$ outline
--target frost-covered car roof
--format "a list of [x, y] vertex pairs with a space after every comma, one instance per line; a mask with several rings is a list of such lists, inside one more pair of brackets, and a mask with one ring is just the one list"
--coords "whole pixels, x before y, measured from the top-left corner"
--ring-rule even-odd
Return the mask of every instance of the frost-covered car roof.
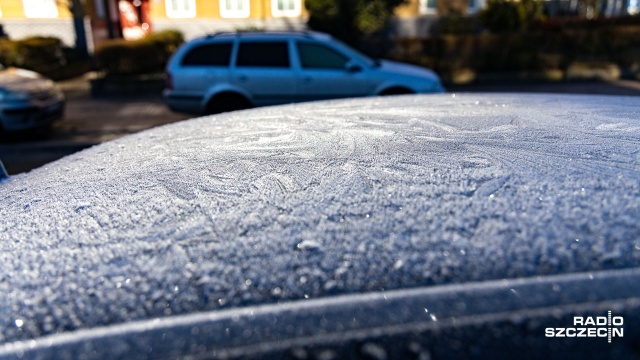
[[[146, 131], [103, 144], [0, 182], [0, 280], [0, 358], [21, 355], [59, 357], [92, 354], [100, 357], [189, 355], [210, 356], [272, 355], [336, 357], [354, 353], [375, 358], [464, 354], [473, 357], [495, 356], [508, 348], [546, 349], [545, 353], [572, 347], [589, 356], [594, 348], [628, 356], [637, 354], [640, 287], [640, 100], [636, 97], [448, 94], [357, 99], [263, 108], [195, 119]], [[572, 326], [571, 314], [603, 315], [608, 309], [625, 317], [625, 337], [613, 340], [545, 339], [545, 326]]]

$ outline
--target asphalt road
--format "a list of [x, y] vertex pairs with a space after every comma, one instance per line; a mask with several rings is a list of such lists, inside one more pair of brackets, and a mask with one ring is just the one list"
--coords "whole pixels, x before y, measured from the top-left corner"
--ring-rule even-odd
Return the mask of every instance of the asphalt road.
[[[164, 106], [160, 94], [141, 94], [137, 96], [97, 98], [92, 97], [88, 77], [84, 77], [58, 83], [67, 96], [67, 106], [65, 118], [54, 126], [52, 133], [45, 136], [21, 135], [6, 136], [0, 140], [0, 158], [9, 174], [22, 173], [41, 166], [82, 149], [132, 133], [162, 125], [180, 121], [193, 117], [192, 115], [173, 113]], [[613, 82], [596, 82], [526, 83], [527, 82], [509, 83], [505, 82], [449, 86], [448, 90], [453, 93], [480, 92], [494, 93], [499, 92], [586, 94], [595, 94], [640, 96], [640, 81], [621, 80]]]
[[0, 157], [10, 175], [25, 172], [85, 148], [126, 135], [154, 127], [191, 118], [191, 115], [171, 112], [163, 103], [160, 94], [142, 94], [138, 96], [92, 98], [88, 76], [57, 83], [65, 93], [67, 100], [65, 118], [54, 125], [53, 130], [50, 134], [13, 134], [0, 139]]
[[448, 86], [449, 92], [456, 92], [515, 93], [548, 93], [571, 94], [606, 95], [631, 96], [640, 96], [640, 81], [628, 80], [618, 80], [613, 82], [597, 81], [578, 81], [551, 83], [520, 82], [510, 83], [506, 82], [494, 83], [485, 83]]

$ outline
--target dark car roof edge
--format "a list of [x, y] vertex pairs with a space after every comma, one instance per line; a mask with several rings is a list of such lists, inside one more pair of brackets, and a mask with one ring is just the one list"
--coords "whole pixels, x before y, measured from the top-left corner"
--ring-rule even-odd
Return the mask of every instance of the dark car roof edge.
[[[351, 338], [366, 338], [372, 334], [432, 330], [475, 324], [479, 321], [491, 322], [518, 319], [536, 318], [603, 308], [638, 308], [640, 304], [640, 287], [628, 285], [640, 283], [640, 268], [631, 268], [480, 282], [348, 295], [222, 310], [127, 323], [49, 336], [33, 340], [5, 344], [0, 347], [0, 359], [20, 357], [57, 358], [69, 353], [88, 352], [101, 358], [117, 356], [117, 349], [126, 349], [127, 356], [137, 352], [152, 357], [164, 357], [169, 352], [178, 351], [181, 356], [189, 354], [199, 343], [213, 346], [216, 354], [232, 357], [262, 354], [286, 346], [305, 346], [318, 341], [346, 341]], [[154, 348], [144, 347], [136, 350], [139, 343], [154, 344]], [[318, 324], [324, 324], [323, 336], [318, 336]], [[246, 329], [254, 332], [247, 335]]]

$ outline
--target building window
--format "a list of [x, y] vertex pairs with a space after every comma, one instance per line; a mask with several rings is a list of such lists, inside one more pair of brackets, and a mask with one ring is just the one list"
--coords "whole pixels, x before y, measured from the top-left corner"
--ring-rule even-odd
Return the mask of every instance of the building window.
[[300, 16], [301, 12], [301, 0], [272, 0], [272, 15], [275, 17], [296, 17]]
[[249, 0], [220, 0], [220, 9], [221, 17], [228, 18], [244, 18], [249, 17], [250, 11]]
[[172, 18], [192, 18], [196, 16], [195, 0], [165, 0], [166, 12], [167, 17]]
[[477, 12], [483, 7], [484, 7], [484, 0], [468, 0], [468, 12], [469, 14], [473, 14]]
[[58, 17], [58, 11], [56, 3], [56, 0], [23, 0], [24, 12], [25, 16], [31, 18], [54, 18]]
[[638, 0], [630, 0], [629, 3], [627, 11], [628, 11], [629, 15], [635, 15], [640, 13], [640, 1]]
[[420, 0], [420, 13], [423, 14], [437, 14], [437, 0]]
[[478, 0], [468, 0], [467, 3], [467, 9], [469, 14], [470, 14], [474, 13], [477, 9], [477, 6]]

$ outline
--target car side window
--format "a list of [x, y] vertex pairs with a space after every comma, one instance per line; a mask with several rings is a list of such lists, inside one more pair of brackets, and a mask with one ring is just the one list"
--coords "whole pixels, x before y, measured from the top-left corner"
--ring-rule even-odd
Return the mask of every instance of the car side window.
[[246, 41], [240, 43], [237, 57], [236, 66], [241, 67], [269, 67], [286, 68], [290, 67], [288, 48], [288, 43], [283, 41], [271, 42], [254, 42]]
[[334, 50], [324, 45], [304, 42], [299, 42], [297, 45], [298, 52], [300, 59], [302, 68], [307, 69], [337, 69], [344, 70], [348, 61], [348, 58]]
[[214, 44], [209, 44], [197, 46], [190, 50], [184, 57], [181, 64], [184, 66], [228, 66], [230, 62], [232, 46], [232, 43], [216, 43]]

